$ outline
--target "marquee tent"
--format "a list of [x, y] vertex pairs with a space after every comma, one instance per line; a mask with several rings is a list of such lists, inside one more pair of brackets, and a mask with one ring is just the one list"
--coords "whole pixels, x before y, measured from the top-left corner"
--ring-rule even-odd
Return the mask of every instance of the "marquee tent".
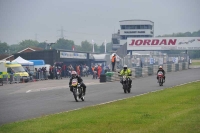
[[26, 60], [19, 56], [19, 58], [18, 56], [15, 60], [11, 61], [14, 63], [18, 63], [25, 66], [29, 66], [34, 65], [34, 63], [30, 61]]

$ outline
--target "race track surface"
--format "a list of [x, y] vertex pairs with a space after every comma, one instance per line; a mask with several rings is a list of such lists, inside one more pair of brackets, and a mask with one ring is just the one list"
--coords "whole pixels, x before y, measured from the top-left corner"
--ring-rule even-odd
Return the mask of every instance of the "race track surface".
[[111, 82], [99, 83], [99, 79], [91, 79], [91, 76], [87, 77], [83, 77], [84, 82], [87, 86], [86, 96], [84, 102], [75, 102], [74, 98], [68, 87], [69, 78], [64, 78], [61, 80], [49, 80], [33, 82], [28, 83], [10, 84], [5, 85], [0, 87], [0, 125], [12, 122], [30, 119], [56, 113], [68, 111], [85, 107], [104, 103], [138, 95], [167, 88], [186, 83], [198, 80], [200, 80], [200, 68], [196, 68], [175, 72], [170, 72], [166, 74], [166, 81], [161, 88], [158, 84], [155, 75], [141, 78], [134, 79], [132, 83], [132, 88], [131, 93], [125, 94], [119, 81]]

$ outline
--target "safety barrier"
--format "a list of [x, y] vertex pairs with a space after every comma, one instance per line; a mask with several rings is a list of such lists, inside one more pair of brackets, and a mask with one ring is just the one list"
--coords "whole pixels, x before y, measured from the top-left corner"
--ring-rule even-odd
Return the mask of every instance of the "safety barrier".
[[[154, 75], [158, 73], [157, 72], [159, 67], [159, 65], [154, 65], [150, 66], [146, 66], [142, 68], [141, 67], [137, 67], [131, 68], [132, 72], [132, 79], [141, 77], [145, 77], [150, 75]], [[182, 62], [184, 63], [170, 64], [165, 64], [164, 63], [163, 68], [167, 74], [168, 71], [169, 72], [173, 72], [177, 71], [184, 70], [188, 69], [188, 65], [187, 62]], [[107, 82], [111, 82], [120, 80], [119, 73], [117, 72], [107, 72], [106, 75], [106, 80]], [[119, 71], [121, 70], [116, 70]]]
[[12, 75], [14, 74], [6, 74], [2, 76], [4, 78], [0, 79], [3, 81], [3, 84], [10, 84], [15, 83], [19, 83], [21, 78], [20, 75], [16, 74]]
[[48, 78], [48, 72], [44, 72], [42, 71], [40, 72], [34, 72], [33, 76], [32, 77], [31, 76], [32, 80], [38, 80], [36, 81], [43, 80], [47, 80]]
[[183, 70], [182, 64], [184, 63], [179, 63], [178, 66], [177, 70], [178, 69], [177, 71], [182, 70]]
[[10, 75], [10, 79], [9, 77], [10, 81], [10, 84], [15, 83], [19, 83], [21, 79], [20, 75], [16, 74], [14, 75]]

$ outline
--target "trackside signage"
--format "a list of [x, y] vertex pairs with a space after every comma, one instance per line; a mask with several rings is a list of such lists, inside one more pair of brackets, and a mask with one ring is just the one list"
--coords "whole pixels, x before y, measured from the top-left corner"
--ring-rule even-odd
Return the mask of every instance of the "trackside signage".
[[166, 38], [162, 37], [164, 38], [127, 38], [127, 50], [200, 50], [200, 37], [164, 37]]
[[69, 52], [60, 52], [60, 58], [70, 58], [83, 59], [87, 59], [87, 53], [83, 53]]

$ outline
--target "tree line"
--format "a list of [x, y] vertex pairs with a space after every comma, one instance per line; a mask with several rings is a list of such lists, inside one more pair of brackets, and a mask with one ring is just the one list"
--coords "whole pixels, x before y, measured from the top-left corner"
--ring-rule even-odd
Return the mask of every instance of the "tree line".
[[[93, 50], [93, 44], [89, 42], [86, 40], [81, 42], [81, 45], [75, 45], [74, 41], [65, 39], [64, 38], [60, 38], [54, 43], [39, 42], [34, 40], [24, 40], [22, 41], [18, 44], [12, 45], [8, 45], [8, 44], [4, 42], [0, 42], [0, 54], [9, 54], [10, 51], [10, 54], [16, 53], [28, 47], [36, 47], [41, 48], [45, 50], [52, 49], [60, 49], [69, 50], [73, 50], [73, 47], [75, 51], [92, 52]], [[103, 42], [101, 45], [97, 45], [95, 42], [94, 47], [94, 52], [97, 53], [105, 53], [105, 46]], [[106, 51], [108, 52], [112, 51], [112, 44], [111, 42], [106, 44]]]
[[[63, 38], [59, 38], [55, 43], [51, 44], [44, 42], [40, 42], [33, 40], [24, 40], [19, 43], [20, 44], [13, 45], [9, 45], [5, 42], [1, 42], [0, 40], [0, 54], [11, 54], [16, 53], [28, 47], [37, 47], [41, 48], [45, 50], [50, 49], [50, 47], [53, 49], [59, 49], [72, 50], [73, 46], [75, 50], [75, 51], [92, 52], [93, 50], [93, 44], [86, 40], [81, 42], [81, 45], [75, 45], [74, 41], [72, 40], [68, 40]], [[160, 36], [162, 35], [156, 36], [159, 37], [200, 37], [200, 30], [190, 33], [192, 32], [179, 33], [167, 34]], [[105, 49], [104, 43], [100, 44], [102, 45], [97, 45], [95, 42], [94, 47], [94, 51], [97, 53], [104, 53]], [[188, 51], [190, 58], [200, 58], [200, 51], [198, 50], [194, 50], [192, 51]], [[186, 51], [176, 51], [170, 50], [172, 51], [162, 51], [168, 54], [179, 54]], [[112, 42], [108, 43], [106, 45], [107, 52], [113, 51], [112, 50]]]

